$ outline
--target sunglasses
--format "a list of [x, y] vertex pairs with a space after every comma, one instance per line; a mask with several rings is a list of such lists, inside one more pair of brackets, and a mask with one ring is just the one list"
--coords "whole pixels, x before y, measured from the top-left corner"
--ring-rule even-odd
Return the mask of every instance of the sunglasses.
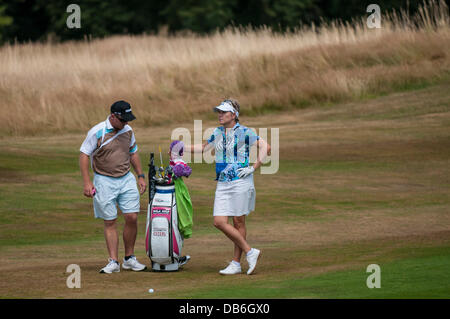
[[120, 117], [119, 117], [117, 113], [114, 113], [115, 116], [120, 122], [124, 123], [129, 122], [125, 120]]

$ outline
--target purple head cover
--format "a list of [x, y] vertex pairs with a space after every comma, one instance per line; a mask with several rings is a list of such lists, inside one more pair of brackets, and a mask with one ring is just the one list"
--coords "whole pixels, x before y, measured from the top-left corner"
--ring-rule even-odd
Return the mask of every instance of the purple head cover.
[[172, 169], [175, 176], [180, 177], [182, 176], [189, 177], [192, 172], [192, 170], [187, 164], [183, 163], [175, 163], [175, 164]]
[[170, 149], [172, 160], [170, 164], [171, 164], [173, 172], [176, 177], [180, 177], [183, 176], [188, 177], [192, 172], [192, 170], [181, 158], [183, 154], [184, 148], [184, 144], [182, 141], [176, 140], [170, 144]]
[[183, 154], [184, 148], [184, 144], [182, 141], [176, 140], [170, 144], [170, 152], [171, 152], [180, 156], [184, 155]]

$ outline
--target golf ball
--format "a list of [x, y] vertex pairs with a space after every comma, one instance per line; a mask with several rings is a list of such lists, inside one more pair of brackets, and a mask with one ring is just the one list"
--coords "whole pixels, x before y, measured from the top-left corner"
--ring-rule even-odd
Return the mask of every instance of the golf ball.
[[148, 291], [149, 293], [153, 293], [154, 291], [151, 287]]

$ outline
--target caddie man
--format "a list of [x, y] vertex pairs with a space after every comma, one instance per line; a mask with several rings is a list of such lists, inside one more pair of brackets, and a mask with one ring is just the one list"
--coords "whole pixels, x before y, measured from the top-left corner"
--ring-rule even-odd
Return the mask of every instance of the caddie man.
[[[129, 103], [121, 100], [112, 104], [108, 118], [90, 129], [80, 149], [79, 163], [84, 185], [84, 195], [93, 199], [94, 213], [95, 217], [103, 219], [104, 223], [104, 234], [109, 255], [108, 263], [99, 273], [111, 273], [120, 271], [120, 265], [118, 257], [118, 249], [119, 241], [116, 223], [118, 215], [116, 205], [120, 208], [125, 220], [123, 235], [125, 254], [121, 268], [137, 271], [145, 270], [146, 266], [138, 262], [134, 254], [134, 249], [137, 233], [137, 220], [140, 209], [140, 194], [144, 193], [147, 187], [141, 165], [134, 133], [128, 123], [136, 118], [133, 114]], [[130, 170], [130, 163], [139, 178], [136, 185], [136, 179]], [[94, 173], [93, 183], [89, 175], [89, 166], [91, 166]]]

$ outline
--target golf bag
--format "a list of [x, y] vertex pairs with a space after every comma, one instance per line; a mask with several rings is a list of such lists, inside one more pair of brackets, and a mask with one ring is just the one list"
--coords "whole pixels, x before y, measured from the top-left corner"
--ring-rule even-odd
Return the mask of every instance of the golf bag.
[[181, 251], [183, 244], [183, 238], [178, 229], [178, 218], [175, 191], [175, 186], [171, 181], [156, 179], [156, 170], [153, 161], [154, 156], [152, 152], [150, 161], [149, 180], [149, 201], [147, 214], [146, 237], [146, 252], [150, 259], [152, 264], [153, 271], [177, 271], [180, 265]]

